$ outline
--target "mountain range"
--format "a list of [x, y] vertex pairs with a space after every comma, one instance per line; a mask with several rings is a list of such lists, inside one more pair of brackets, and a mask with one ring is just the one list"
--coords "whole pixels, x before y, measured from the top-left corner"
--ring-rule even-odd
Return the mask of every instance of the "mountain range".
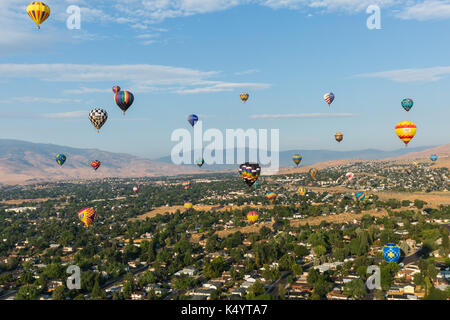
[[[200, 169], [194, 165], [173, 165], [169, 157], [152, 160], [122, 153], [115, 153], [94, 149], [76, 148], [51, 144], [37, 143], [15, 140], [0, 139], [0, 184], [17, 184], [50, 181], [119, 177], [124, 178], [170, 176], [202, 173], [235, 169], [236, 165], [205, 165]], [[315, 163], [340, 160], [362, 160], [401, 159], [415, 155], [419, 158], [426, 158], [432, 153], [438, 153], [450, 155], [450, 145], [431, 147], [405, 148], [392, 151], [386, 151], [371, 149], [356, 151], [304, 150], [280, 151], [280, 167], [293, 167], [292, 154], [299, 153], [304, 157], [300, 166], [307, 166]], [[67, 156], [67, 160], [62, 168], [55, 161], [56, 155], [62, 153]], [[89, 166], [92, 160], [100, 160], [103, 164], [96, 172]]]

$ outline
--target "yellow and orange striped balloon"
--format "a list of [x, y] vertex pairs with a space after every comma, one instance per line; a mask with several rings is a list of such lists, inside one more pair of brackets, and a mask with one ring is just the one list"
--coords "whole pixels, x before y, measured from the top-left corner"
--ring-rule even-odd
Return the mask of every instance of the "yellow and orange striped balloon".
[[29, 4], [27, 8], [27, 12], [32, 20], [36, 23], [36, 24], [39, 30], [40, 28], [40, 24], [42, 24], [50, 15], [50, 9], [45, 3], [38, 1], [34, 1]]
[[251, 211], [247, 214], [247, 218], [250, 223], [254, 223], [258, 220], [259, 216], [259, 214], [255, 211]]
[[405, 144], [405, 146], [407, 146], [409, 142], [413, 139], [416, 133], [417, 129], [416, 125], [412, 122], [408, 121], [403, 121], [399, 123], [395, 126], [395, 131], [397, 135]]

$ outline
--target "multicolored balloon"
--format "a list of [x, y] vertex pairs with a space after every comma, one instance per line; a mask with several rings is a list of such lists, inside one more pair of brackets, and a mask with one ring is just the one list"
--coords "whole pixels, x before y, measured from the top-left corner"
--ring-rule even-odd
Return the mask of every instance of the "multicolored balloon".
[[196, 162], [197, 166], [202, 167], [205, 162], [203, 158], [199, 159], [197, 159]]
[[93, 208], [87, 208], [80, 210], [78, 213], [78, 217], [80, 221], [84, 224], [86, 228], [90, 226], [89, 225], [93, 223], [93, 222], [97, 216], [97, 215]]
[[301, 196], [305, 196], [307, 194], [308, 190], [306, 187], [300, 187], [298, 188], [298, 192]]
[[116, 103], [123, 112], [123, 115], [125, 115], [126, 111], [130, 108], [134, 101], [134, 96], [131, 92], [127, 91], [118, 91], [115, 95], [115, 101]]
[[250, 223], [254, 223], [258, 220], [259, 216], [259, 214], [255, 211], [251, 211], [247, 214], [247, 218]]
[[293, 162], [298, 166], [301, 162], [302, 160], [302, 156], [299, 154], [294, 154], [292, 157]]
[[355, 196], [357, 200], [358, 201], [364, 201], [366, 198], [366, 194], [363, 192], [358, 192], [354, 194], [356, 195]]
[[410, 169], [406, 169], [406, 173], [409, 175], [413, 174], [412, 173], [412, 170]]
[[97, 108], [92, 110], [91, 110], [89, 114], [89, 119], [94, 126], [97, 129], [98, 133], [101, 128], [106, 122], [108, 118], [108, 115], [106, 111], [102, 109]]
[[50, 9], [45, 3], [38, 1], [32, 1], [27, 7], [27, 12], [32, 20], [36, 23], [38, 29], [40, 29], [40, 24], [41, 24], [49, 17], [50, 13]]
[[188, 202], [184, 204], [184, 208], [188, 210], [193, 208], [193, 204], [189, 202]]
[[351, 172], [348, 172], [346, 175], [346, 179], [350, 182], [351, 182], [354, 176], [355, 175]]
[[403, 121], [399, 123], [395, 126], [395, 131], [397, 135], [405, 144], [405, 146], [407, 146], [409, 142], [413, 139], [416, 133], [417, 129], [416, 125], [412, 122], [408, 121]]
[[112, 89], [115, 94], [119, 92], [120, 90], [121, 92], [121, 88], [118, 86], [113, 86], [113, 88]]
[[185, 181], [181, 183], [183, 184], [182, 185], [185, 190], [189, 189], [191, 185], [190, 181]]
[[65, 162], [67, 158], [66, 157], [64, 154], [58, 154], [56, 157], [56, 161], [60, 166], [64, 166], [63, 165]]
[[342, 132], [337, 132], [335, 135], [335, 140], [340, 143], [343, 139], [343, 135]]
[[314, 168], [311, 168], [309, 172], [311, 177], [314, 179], [315, 179], [318, 173], [318, 169]]
[[435, 154], [431, 155], [430, 156], [430, 160], [434, 162], [436, 162], [438, 160], [438, 156]]
[[101, 165], [101, 162], [99, 160], [95, 160], [91, 162], [91, 164], [92, 168], [96, 171]]
[[335, 95], [331, 92], [324, 94], [324, 99], [328, 104], [330, 106], [334, 100], [335, 99]]
[[245, 92], [242, 92], [240, 95], [240, 99], [245, 103], [249, 98], [249, 94]]
[[260, 175], [261, 171], [261, 166], [257, 163], [251, 163], [247, 162], [245, 163], [240, 165], [239, 172], [240, 175], [242, 179], [247, 185], [251, 187], [258, 179]]
[[266, 197], [271, 203], [275, 203], [274, 202], [277, 198], [277, 194], [276, 194], [273, 192], [270, 192], [266, 193]]
[[191, 125], [193, 128], [194, 126], [198, 121], [198, 119], [199, 119], [197, 115], [193, 114], [189, 115], [187, 118], [187, 120]]
[[407, 99], [403, 99], [401, 103], [402, 106], [408, 113], [412, 107], [413, 107], [414, 103], [412, 99], [406, 98]]
[[390, 243], [386, 245], [385, 245], [383, 249], [383, 256], [386, 262], [390, 263], [391, 262], [397, 263], [399, 261], [400, 257], [401, 251], [399, 246], [395, 244]]
[[134, 186], [133, 188], [133, 192], [137, 193], [137, 191], [138, 193], [140, 189], [139, 186]]

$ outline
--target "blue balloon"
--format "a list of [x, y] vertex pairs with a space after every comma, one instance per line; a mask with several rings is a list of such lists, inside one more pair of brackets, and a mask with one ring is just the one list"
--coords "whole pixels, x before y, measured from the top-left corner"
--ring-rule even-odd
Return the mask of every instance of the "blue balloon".
[[399, 261], [401, 252], [399, 246], [396, 245], [396, 244], [388, 243], [383, 249], [383, 254], [385, 261], [389, 263], [391, 262], [395, 262], [395, 263]]
[[198, 116], [194, 114], [192, 114], [188, 116], [187, 119], [189, 123], [190, 123], [193, 128], [194, 126], [198, 121]]
[[434, 154], [430, 156], [430, 160], [434, 162], [436, 162], [438, 160], [438, 156]]
[[56, 157], [56, 162], [61, 166], [65, 163], [66, 159], [66, 156], [63, 154], [58, 154]]

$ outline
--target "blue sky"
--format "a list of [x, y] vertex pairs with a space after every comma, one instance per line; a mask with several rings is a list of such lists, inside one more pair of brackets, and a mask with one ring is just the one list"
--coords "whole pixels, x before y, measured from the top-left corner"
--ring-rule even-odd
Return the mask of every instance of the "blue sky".
[[[26, 13], [26, 1], [2, 0], [2, 6], [8, 14], [0, 22], [3, 31], [0, 45], [0, 137], [125, 152], [154, 158], [167, 155], [175, 144], [169, 140], [173, 129], [190, 128], [185, 116], [195, 112], [202, 119], [204, 128], [232, 129], [243, 128], [280, 129], [280, 150], [307, 149], [355, 150], [366, 148], [394, 149], [403, 147], [403, 143], [395, 136], [394, 127], [401, 120], [416, 122], [418, 132], [410, 147], [450, 143], [448, 134], [450, 73], [449, 49], [450, 1], [374, 0], [176, 0], [45, 1], [53, 11], [39, 31]], [[112, 85], [134, 92], [135, 102], [124, 118], [113, 100]], [[86, 116], [95, 106], [107, 109], [110, 118], [98, 135]], [[381, 30], [368, 30], [366, 9], [371, 3], [381, 6]], [[81, 30], [66, 29], [67, 9], [71, 4], [81, 6]], [[401, 107], [400, 101], [407, 97], [415, 99], [415, 107], [407, 114]], [[337, 97], [330, 110], [322, 97], [327, 91], [333, 91]], [[250, 99], [244, 106], [239, 98], [240, 91], [249, 91]], [[338, 145], [333, 138], [335, 131], [344, 132], [344, 141]]]

